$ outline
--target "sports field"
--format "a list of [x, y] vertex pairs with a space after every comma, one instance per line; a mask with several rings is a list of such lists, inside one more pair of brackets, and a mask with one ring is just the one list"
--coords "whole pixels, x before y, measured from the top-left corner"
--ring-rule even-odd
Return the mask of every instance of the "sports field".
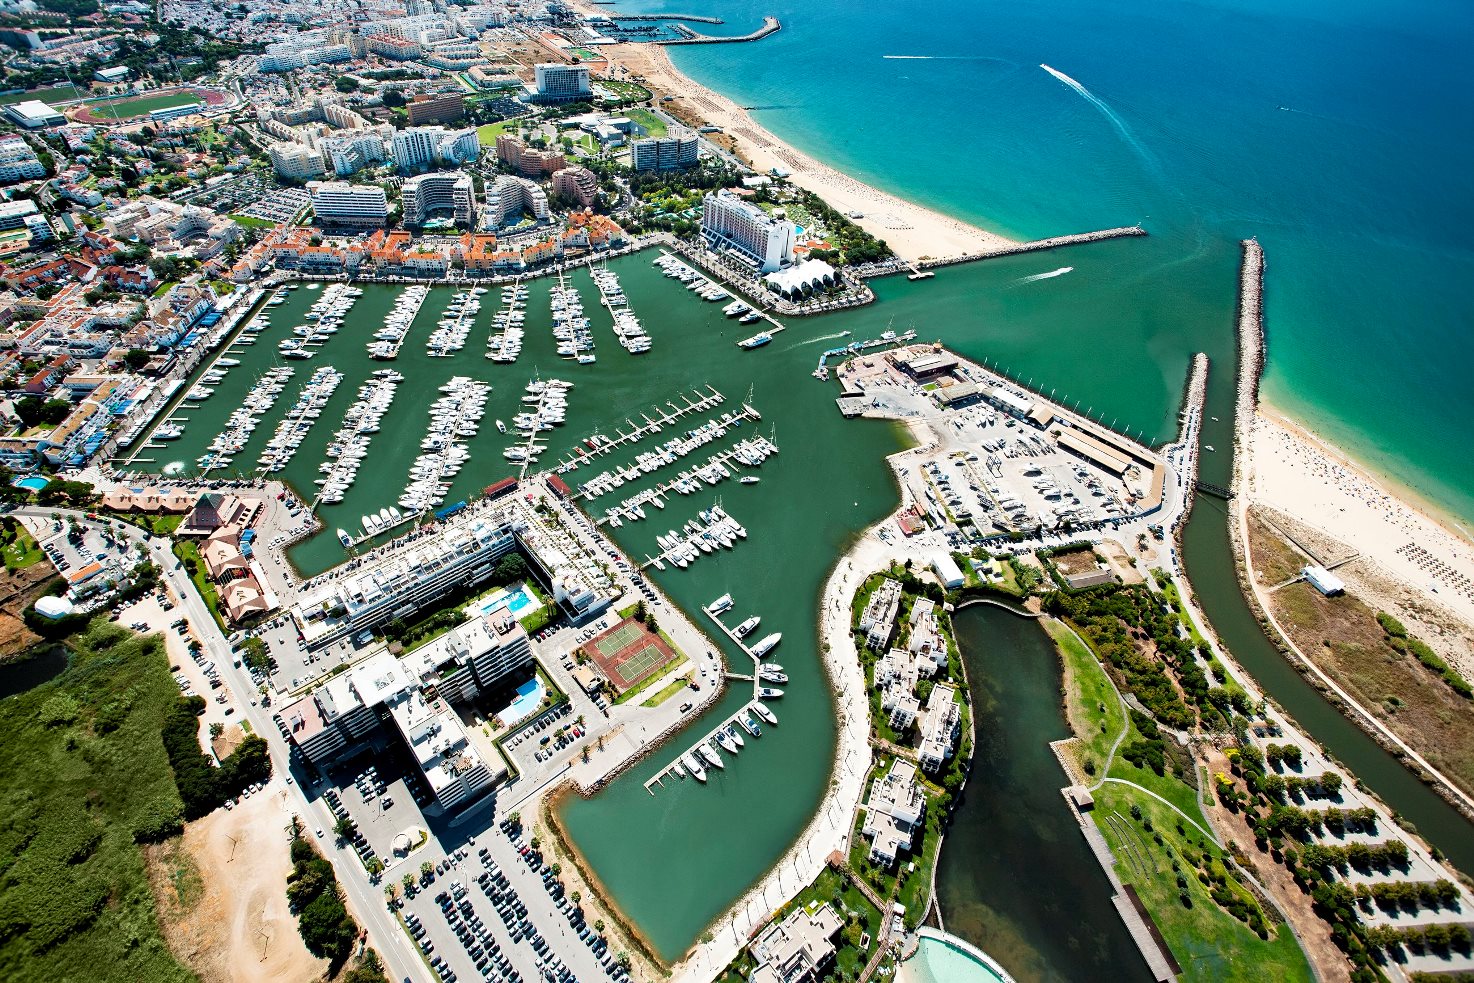
[[676, 656], [662, 638], [631, 617], [591, 640], [585, 647], [585, 652], [620, 692], [625, 692], [664, 667]]
[[156, 110], [168, 109], [195, 103], [205, 106], [218, 106], [226, 101], [226, 95], [221, 91], [195, 87], [99, 101], [88, 105], [75, 117], [80, 121], [121, 121], [141, 118]]
[[69, 84], [63, 85], [7, 94], [0, 97], [0, 105], [9, 105], [31, 100], [39, 100], [54, 105], [86, 97], [87, 89], [79, 89]]

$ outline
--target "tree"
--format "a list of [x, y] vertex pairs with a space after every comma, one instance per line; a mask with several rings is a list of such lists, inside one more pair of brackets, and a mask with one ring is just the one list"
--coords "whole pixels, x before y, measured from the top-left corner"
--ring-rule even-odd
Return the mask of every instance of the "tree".
[[382, 91], [381, 98], [382, 103], [385, 107], [392, 108], [398, 108], [403, 107], [406, 103], [406, 99], [402, 92], [396, 88], [387, 88]]
[[224, 724], [218, 721], [211, 724], [209, 730], [212, 739], [218, 739], [223, 735], [224, 729]]
[[351, 818], [346, 816], [339, 819], [335, 824], [333, 828], [334, 833], [339, 839], [346, 840], [350, 839], [357, 828]]
[[357, 80], [350, 76], [346, 75], [338, 77], [335, 82], [335, 87], [339, 92], [346, 93], [352, 93], [358, 91], [360, 86]]
[[136, 372], [140, 370], [152, 360], [153, 354], [142, 349], [131, 349], [124, 357], [124, 361], [128, 368]]

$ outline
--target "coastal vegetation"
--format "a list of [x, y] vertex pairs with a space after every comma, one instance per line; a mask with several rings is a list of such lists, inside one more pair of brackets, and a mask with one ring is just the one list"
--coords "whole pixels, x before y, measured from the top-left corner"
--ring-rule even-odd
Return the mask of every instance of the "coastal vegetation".
[[[1373, 608], [1352, 593], [1328, 598], [1303, 581], [1265, 590], [1264, 599], [1289, 642], [1331, 678], [1361, 706], [1466, 792], [1474, 793], [1474, 703], [1468, 681], [1393, 615]], [[1289, 549], [1289, 545], [1251, 512], [1249, 526], [1256, 571], [1268, 583], [1288, 567], [1283, 563], [1271, 574], [1260, 569], [1261, 559]]]
[[[1065, 623], [1050, 619], [1045, 624], [1061, 656], [1066, 715], [1075, 736], [1065, 747], [1085, 776], [1095, 800], [1090, 817], [1112, 848], [1119, 878], [1136, 891], [1189, 980], [1310, 979], [1309, 967], [1293, 935], [1239, 878], [1233, 856], [1214, 841], [1201, 807], [1197, 762], [1152, 717], [1125, 704], [1118, 692], [1133, 675], [1101, 656]], [[1085, 638], [1103, 638], [1109, 646], [1121, 643], [1117, 632], [1083, 614], [1090, 606], [1072, 608], [1094, 628]], [[1127, 638], [1134, 647], [1149, 646], [1156, 636], [1143, 633], [1133, 617]], [[1133, 604], [1113, 609], [1127, 615], [1172, 606], [1158, 595], [1155, 606]], [[1091, 596], [1121, 594], [1120, 588], [1090, 591]], [[1275, 967], [1272, 977], [1258, 975], [1265, 966]], [[1128, 590], [1134, 603], [1142, 599]]]
[[161, 736], [178, 696], [158, 636], [136, 637], [101, 620], [67, 641], [72, 663], [58, 678], [0, 702], [0, 769], [5, 774], [7, 794], [0, 801], [0, 976], [18, 983], [73, 979], [104, 981], [185, 981], [193, 976], [175, 961], [161, 936], [140, 845], [164, 839], [178, 830], [185, 811]]
[[[349, 960], [360, 935], [359, 927], [345, 906], [332, 866], [302, 834], [301, 822], [293, 822], [290, 856], [294, 867], [288, 877], [286, 892], [291, 909], [297, 915], [299, 932], [309, 952], [330, 961], [332, 977]], [[378, 983], [386, 980], [377, 955], [372, 949], [367, 949], [356, 965], [339, 978], [340, 983]]]

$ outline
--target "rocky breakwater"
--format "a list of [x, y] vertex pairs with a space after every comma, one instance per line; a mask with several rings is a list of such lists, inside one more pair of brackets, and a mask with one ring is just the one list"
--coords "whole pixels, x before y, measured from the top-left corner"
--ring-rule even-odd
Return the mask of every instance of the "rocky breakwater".
[[1142, 237], [1148, 234], [1142, 226], [1115, 228], [1071, 235], [1060, 236], [1002, 246], [991, 250], [923, 260], [916, 265], [923, 270], [1007, 256], [1047, 250], [1062, 247], [1127, 237]]

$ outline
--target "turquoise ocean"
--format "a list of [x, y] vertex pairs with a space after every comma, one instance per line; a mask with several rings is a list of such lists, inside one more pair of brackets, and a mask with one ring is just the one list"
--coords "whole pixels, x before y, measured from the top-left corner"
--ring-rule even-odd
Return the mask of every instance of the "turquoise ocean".
[[1130, 394], [1111, 378], [1090, 378], [1080, 367], [1156, 359], [1165, 387], [1180, 386], [1184, 350], [1208, 350], [1228, 372], [1238, 239], [1257, 236], [1269, 255], [1267, 400], [1464, 525], [1474, 525], [1468, 454], [1474, 446], [1474, 193], [1474, 95], [1466, 76], [1474, 7], [1450, 0], [1114, 2], [1063, 0], [1004, 3], [939, 0], [871, 4], [829, 0], [622, 0], [608, 12], [715, 14], [727, 21], [709, 32], [743, 34], [774, 13], [784, 29], [759, 43], [674, 48], [673, 60], [686, 74], [750, 107], [761, 124], [807, 153], [879, 187], [1009, 236], [1031, 238], [1141, 222], [1152, 238], [1037, 257], [1040, 272], [1073, 263], [1075, 270], [1006, 296], [976, 297], [960, 291], [906, 308], [940, 320], [988, 304], [1010, 319], [979, 339], [979, 350], [1129, 416]]

